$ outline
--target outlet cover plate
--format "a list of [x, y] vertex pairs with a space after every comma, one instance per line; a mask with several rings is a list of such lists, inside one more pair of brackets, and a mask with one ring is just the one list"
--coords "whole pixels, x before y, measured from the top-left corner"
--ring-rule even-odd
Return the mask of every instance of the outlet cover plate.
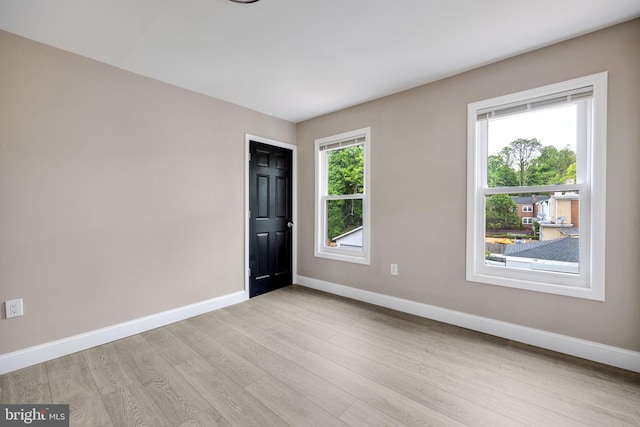
[[5, 311], [7, 319], [15, 317], [23, 316], [23, 303], [22, 299], [16, 299], [10, 300], [5, 302]]
[[394, 263], [393, 262], [390, 266], [390, 274], [394, 276], [397, 276], [398, 274], [398, 265]]

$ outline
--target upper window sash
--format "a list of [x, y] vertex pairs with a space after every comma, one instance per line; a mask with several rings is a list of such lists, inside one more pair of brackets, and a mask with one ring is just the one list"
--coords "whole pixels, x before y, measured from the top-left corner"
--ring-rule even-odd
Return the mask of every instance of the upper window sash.
[[[592, 153], [588, 146], [590, 141], [593, 137], [593, 118], [594, 114], [593, 103], [593, 85], [582, 89], [581, 96], [577, 99], [571, 99], [570, 95], [561, 97], [563, 104], [570, 104], [576, 106], [576, 128], [578, 132], [576, 139], [577, 170], [576, 183], [589, 183], [591, 177], [592, 159]], [[472, 160], [476, 167], [483, 187], [492, 190], [501, 187], [488, 187], [488, 162], [489, 156], [487, 143], [489, 130], [489, 123], [492, 118], [486, 118], [486, 113], [482, 115], [477, 115], [478, 119], [475, 125], [476, 142], [474, 151], [477, 157]], [[543, 191], [531, 186], [514, 186], [505, 188], [518, 188], [524, 191]], [[562, 191], [570, 191], [569, 184], [556, 184], [555, 187], [560, 186], [567, 189]], [[560, 104], [556, 103], [551, 105], [545, 105], [537, 109], [550, 108]], [[524, 109], [512, 114], [521, 114], [532, 110]], [[531, 105], [526, 103], [513, 103], [513, 105]], [[561, 191], [557, 188], [550, 191]], [[485, 142], [479, 145], [477, 141]], [[484, 110], [495, 111], [490, 108]], [[508, 190], [504, 192], [513, 192]]]

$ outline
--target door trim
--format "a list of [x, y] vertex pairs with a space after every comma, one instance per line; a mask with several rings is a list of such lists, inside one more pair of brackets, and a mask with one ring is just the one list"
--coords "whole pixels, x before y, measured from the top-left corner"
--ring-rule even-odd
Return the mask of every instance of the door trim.
[[246, 298], [249, 299], [249, 198], [249, 163], [250, 141], [253, 141], [281, 148], [287, 149], [292, 151], [292, 221], [294, 225], [292, 229], [292, 282], [295, 283], [297, 279], [297, 230], [298, 226], [297, 215], [297, 149], [296, 145], [291, 144], [246, 133], [245, 138], [245, 203], [244, 214], [245, 218], [244, 239], [244, 286]]

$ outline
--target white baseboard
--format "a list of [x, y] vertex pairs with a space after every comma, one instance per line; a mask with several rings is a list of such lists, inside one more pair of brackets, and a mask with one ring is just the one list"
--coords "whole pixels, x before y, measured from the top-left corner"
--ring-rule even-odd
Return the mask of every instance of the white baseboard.
[[359, 289], [298, 275], [296, 283], [307, 287], [384, 307], [480, 332], [551, 350], [624, 369], [640, 373], [640, 353], [616, 347], [523, 326], [465, 313], [417, 302]]
[[0, 375], [93, 347], [163, 326], [192, 317], [242, 302], [249, 298], [244, 290], [219, 297], [170, 310], [111, 326], [13, 352], [0, 355]]

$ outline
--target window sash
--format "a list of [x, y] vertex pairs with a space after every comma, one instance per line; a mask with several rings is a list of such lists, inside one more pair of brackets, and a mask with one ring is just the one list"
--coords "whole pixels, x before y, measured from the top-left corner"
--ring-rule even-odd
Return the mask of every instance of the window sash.
[[[363, 187], [359, 193], [348, 194], [344, 195], [329, 195], [328, 182], [328, 174], [329, 152], [341, 149], [358, 146], [363, 146], [366, 152], [366, 147], [364, 143], [365, 139], [360, 137], [358, 138], [352, 139], [337, 143], [327, 143], [319, 145], [318, 150], [321, 157], [321, 190], [322, 197], [333, 197], [356, 196], [361, 196], [365, 194], [367, 187], [367, 177], [364, 170], [363, 171], [364, 176], [363, 179]], [[366, 168], [366, 153], [365, 155], [365, 170]]]
[[[342, 249], [339, 247], [329, 245], [330, 238], [328, 234], [328, 201], [337, 199], [325, 199], [322, 206], [323, 212], [323, 222], [324, 220], [323, 229], [324, 233], [323, 240], [323, 245], [325, 250], [334, 253], [339, 254], [343, 254], [349, 256], [358, 256], [362, 257], [365, 253], [366, 249], [366, 240], [369, 237], [363, 232], [362, 249], [359, 250], [355, 249]], [[363, 207], [362, 217], [363, 223], [363, 231], [364, 229], [364, 222], [365, 212]], [[343, 199], [346, 200], [354, 200], [352, 199]], [[362, 198], [363, 203], [364, 204], [364, 198]]]
[[[577, 107], [576, 118], [577, 141], [576, 146], [577, 167], [576, 178], [576, 183], [584, 183], [591, 174], [591, 166], [592, 164], [591, 151], [588, 147], [589, 141], [594, 137], [592, 129], [593, 123], [593, 99], [589, 97], [583, 97], [576, 101], [570, 101]], [[488, 135], [489, 131], [488, 126], [489, 122], [488, 118], [476, 121], [476, 129], [477, 141], [480, 159], [473, 159], [474, 163], [482, 160], [484, 164], [480, 165], [478, 172], [480, 175], [480, 181], [485, 188], [509, 189], [510, 188], [525, 188], [523, 187], [488, 187], [488, 167], [487, 163], [489, 158], [488, 151]], [[529, 111], [523, 111], [516, 113], [519, 114], [525, 113]]]
[[[523, 271], [506, 267], [497, 267], [486, 264], [484, 259], [486, 228], [486, 208], [485, 203], [486, 197], [495, 194], [511, 194], [516, 195], [534, 193], [538, 194], [543, 193], [565, 192], [576, 191], [580, 194], [579, 215], [581, 229], [590, 230], [590, 220], [588, 208], [589, 204], [589, 197], [586, 185], [555, 185], [540, 187], [504, 187], [497, 190], [511, 190], [495, 192], [495, 188], [480, 189], [476, 206], [482, 207], [477, 214], [475, 255], [473, 261], [479, 274], [483, 274], [528, 282], [541, 284], [551, 282], [557, 283], [549, 286], [566, 286], [578, 288], [589, 289], [588, 274], [590, 267], [589, 247], [591, 239], [589, 231], [580, 234], [579, 251], [579, 273], [561, 273], [546, 271]], [[541, 187], [548, 191], [540, 191]]]

